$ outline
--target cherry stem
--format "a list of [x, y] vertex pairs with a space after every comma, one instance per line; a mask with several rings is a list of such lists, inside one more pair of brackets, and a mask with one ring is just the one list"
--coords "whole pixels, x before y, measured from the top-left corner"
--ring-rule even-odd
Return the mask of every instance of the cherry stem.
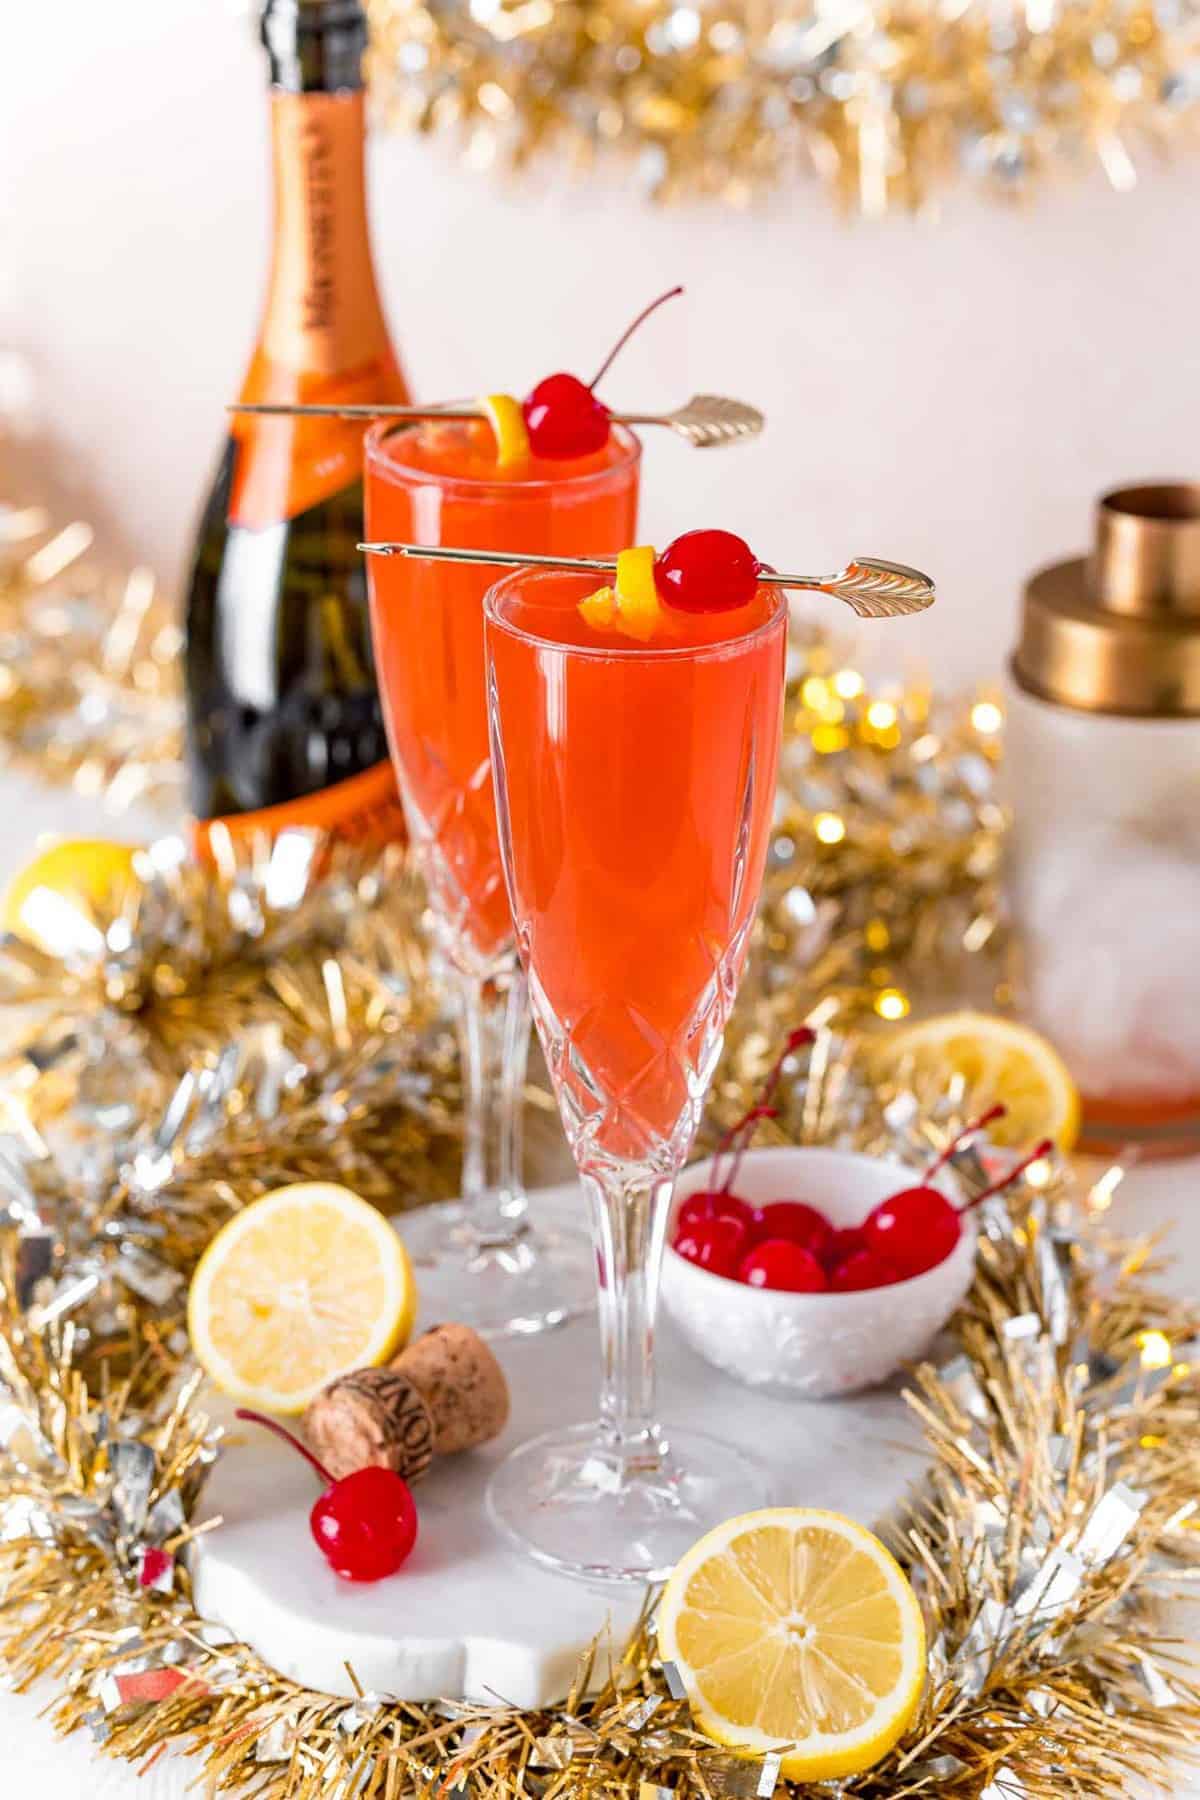
[[769, 1106], [782, 1075], [784, 1063], [796, 1049], [815, 1041], [815, 1033], [810, 1027], [804, 1026], [791, 1031], [763, 1083], [759, 1102], [724, 1134], [713, 1160], [713, 1180], [718, 1178], [718, 1160], [736, 1147], [733, 1163], [725, 1182], [716, 1191], [728, 1194], [755, 1125], [764, 1117], [776, 1117], [778, 1113]]
[[964, 1212], [970, 1211], [987, 1199], [999, 1194], [1009, 1187], [1033, 1164], [1052, 1153], [1055, 1148], [1053, 1139], [1045, 1138], [998, 1182], [992, 1184], [958, 1210]]
[[335, 1486], [335, 1479], [313, 1453], [291, 1432], [271, 1418], [250, 1409], [238, 1408], [235, 1413], [236, 1418], [262, 1426], [302, 1455], [327, 1487]]
[[597, 374], [589, 384], [589, 391], [592, 391], [607, 372], [618, 355], [632, 336], [652, 313], [668, 300], [685, 292], [682, 285], [677, 285], [662, 294], [642, 310], [621, 336], [602, 364]]
[[996, 1103], [976, 1119], [963, 1127], [952, 1139], [937, 1158], [926, 1170], [924, 1179], [928, 1179], [946, 1165], [959, 1150], [965, 1141], [997, 1119], [1006, 1115], [1007, 1109], [1003, 1103]]
[[737, 1140], [734, 1148], [729, 1172], [725, 1182], [719, 1191], [728, 1196], [731, 1191], [742, 1161], [753, 1137], [756, 1125], [763, 1119], [778, 1117], [777, 1109], [759, 1103], [750, 1111], [740, 1123]]

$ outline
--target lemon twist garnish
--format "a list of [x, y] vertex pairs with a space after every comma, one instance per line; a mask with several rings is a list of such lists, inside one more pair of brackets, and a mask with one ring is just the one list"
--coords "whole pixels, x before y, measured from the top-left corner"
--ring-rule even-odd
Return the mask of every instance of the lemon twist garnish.
[[530, 443], [521, 405], [514, 396], [500, 393], [483, 396], [478, 403], [491, 426], [496, 442], [498, 468], [511, 467], [527, 461], [530, 455]]
[[656, 552], [652, 546], [638, 546], [618, 553], [615, 585], [598, 589], [579, 604], [579, 612], [588, 624], [598, 629], [615, 628], [618, 632], [644, 642], [652, 636], [661, 619], [662, 611], [654, 578]]
[[597, 590], [580, 602], [578, 610], [586, 623], [597, 629], [612, 628], [616, 618], [617, 599], [614, 587], [606, 586]]

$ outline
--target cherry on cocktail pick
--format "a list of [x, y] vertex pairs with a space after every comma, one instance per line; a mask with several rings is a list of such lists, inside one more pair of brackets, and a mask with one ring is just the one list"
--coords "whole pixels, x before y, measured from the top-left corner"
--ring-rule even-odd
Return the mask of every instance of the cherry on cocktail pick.
[[310, 1530], [315, 1541], [336, 1573], [348, 1580], [370, 1583], [397, 1572], [410, 1555], [417, 1537], [418, 1515], [409, 1487], [400, 1475], [380, 1466], [363, 1467], [337, 1481], [299, 1439], [275, 1421], [256, 1412], [238, 1408], [236, 1418], [265, 1427], [303, 1456], [326, 1486], [310, 1511]]
[[[924, 1184], [903, 1190], [880, 1201], [862, 1224], [864, 1247], [891, 1266], [901, 1278], [909, 1278], [937, 1265], [953, 1252], [961, 1234], [961, 1216], [1011, 1185], [1026, 1169], [1053, 1150], [1053, 1139], [1044, 1139], [999, 1181], [991, 1185], [961, 1208], [956, 1208], [936, 1189]], [[932, 1173], [951, 1157], [963, 1139], [1004, 1112], [1004, 1107], [995, 1107], [961, 1132], [928, 1172]]]
[[[718, 611], [745, 605], [747, 558], [755, 564], [757, 583], [783, 589], [818, 591], [845, 602], [860, 617], [877, 619], [901, 616], [924, 610], [935, 601], [935, 587], [929, 575], [907, 565], [864, 556], [856, 557], [834, 574], [822, 576], [784, 573], [755, 559], [744, 541], [726, 532], [714, 532], [718, 544], [710, 545], [729, 573], [729, 581], [714, 585], [708, 581], [694, 540], [709, 537], [709, 533], [685, 533], [654, 560], [655, 596], [680, 611]], [[362, 542], [357, 546], [361, 553], [496, 567], [548, 569], [612, 576], [618, 571], [613, 559], [442, 545], [436, 546], [389, 540]], [[649, 422], [645, 415], [625, 415], [627, 423]], [[677, 561], [676, 546], [693, 539]], [[439, 417], [456, 416], [444, 410]]]
[[735, 534], [719, 529], [698, 529], [681, 534], [657, 557], [654, 567], [655, 586], [663, 604], [688, 613], [717, 612], [747, 605], [753, 600], [764, 567], [754, 555], [748, 544]]
[[594, 390], [632, 335], [649, 316], [666, 301], [683, 293], [683, 287], [678, 285], [662, 294], [642, 311], [622, 335], [588, 385], [570, 373], [558, 372], [540, 380], [523, 402], [522, 411], [531, 447], [535, 454], [546, 459], [571, 459], [598, 452], [607, 443], [612, 419], [611, 411], [597, 399]]

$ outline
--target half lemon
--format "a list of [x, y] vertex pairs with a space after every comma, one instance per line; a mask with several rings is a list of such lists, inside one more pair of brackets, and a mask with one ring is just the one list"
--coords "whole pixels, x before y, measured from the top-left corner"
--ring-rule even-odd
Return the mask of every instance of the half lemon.
[[1080, 1130], [1080, 1098], [1074, 1082], [1060, 1055], [1047, 1040], [1029, 1026], [1008, 1018], [964, 1010], [920, 1020], [872, 1040], [871, 1059], [876, 1071], [909, 1079], [962, 1077], [972, 1112], [981, 1112], [995, 1102], [1003, 1102], [1008, 1112], [989, 1130], [993, 1143], [1016, 1149], [1049, 1136], [1064, 1153], [1072, 1150]]
[[313, 1182], [286, 1186], [250, 1204], [217, 1233], [198, 1264], [189, 1291], [188, 1324], [194, 1353], [216, 1387], [241, 1403], [279, 1414], [298, 1414], [334, 1378], [355, 1369], [380, 1365], [408, 1340], [416, 1310], [416, 1286], [406, 1250], [395, 1230], [375, 1208], [341, 1185]]
[[896, 1744], [917, 1710], [926, 1672], [925, 1630], [917, 1600], [901, 1569], [880, 1541], [852, 1520], [830, 1511], [781, 1507], [728, 1520], [699, 1541], [680, 1561], [663, 1590], [658, 1625], [660, 1655], [677, 1666], [697, 1725], [713, 1740], [747, 1757], [782, 1750], [782, 1771], [790, 1780], [834, 1780], [872, 1767]]
[[134, 868], [136, 846], [107, 840], [63, 839], [38, 852], [10, 881], [0, 902], [0, 922], [4, 931], [16, 934], [51, 955], [68, 954], [89, 933], [95, 938], [94, 920], [106, 927], [140, 884]]

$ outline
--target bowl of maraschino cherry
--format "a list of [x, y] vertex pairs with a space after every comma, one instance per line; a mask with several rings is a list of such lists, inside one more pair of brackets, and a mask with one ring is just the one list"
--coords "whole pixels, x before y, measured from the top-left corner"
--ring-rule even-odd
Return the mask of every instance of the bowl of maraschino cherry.
[[[769, 1076], [762, 1099], [728, 1135], [718, 1155], [685, 1171], [678, 1181], [663, 1270], [663, 1304], [686, 1341], [708, 1362], [752, 1386], [815, 1399], [847, 1394], [878, 1384], [923, 1353], [963, 1300], [973, 1278], [976, 1248], [973, 1210], [982, 1200], [1005, 1188], [1053, 1147], [1044, 1141], [985, 1191], [965, 1204], [951, 1165], [955, 1154], [1005, 1110], [995, 1106], [960, 1132], [923, 1173], [894, 1160], [837, 1149], [785, 1146], [754, 1150], [749, 1146], [759, 1121], [774, 1114], [770, 1101], [784, 1057]], [[807, 1039], [802, 1031], [787, 1041], [785, 1057]]]

